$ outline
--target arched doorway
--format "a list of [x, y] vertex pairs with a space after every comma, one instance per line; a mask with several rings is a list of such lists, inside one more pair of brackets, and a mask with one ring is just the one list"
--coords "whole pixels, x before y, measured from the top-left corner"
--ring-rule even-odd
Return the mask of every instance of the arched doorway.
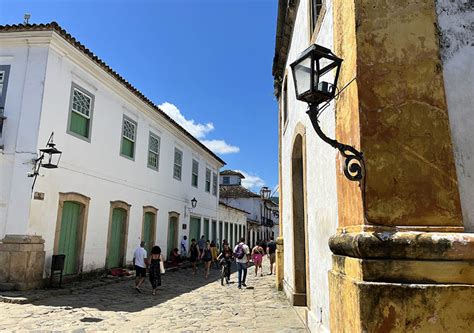
[[305, 193], [303, 147], [303, 137], [299, 134], [295, 137], [292, 153], [292, 215], [293, 237], [294, 282], [294, 287], [293, 304], [297, 306], [307, 306], [307, 258], [306, 260], [307, 252], [306, 246], [307, 240], [305, 221], [306, 220], [305, 203]]
[[128, 234], [128, 228], [130, 205], [122, 201], [112, 201], [110, 209], [108, 237], [106, 261], [106, 268], [115, 268], [124, 266], [126, 253]]
[[167, 245], [167, 250], [166, 257], [168, 257], [171, 252], [174, 248], [179, 248], [178, 244], [179, 220], [179, 214], [175, 212], [169, 212], [168, 236]]

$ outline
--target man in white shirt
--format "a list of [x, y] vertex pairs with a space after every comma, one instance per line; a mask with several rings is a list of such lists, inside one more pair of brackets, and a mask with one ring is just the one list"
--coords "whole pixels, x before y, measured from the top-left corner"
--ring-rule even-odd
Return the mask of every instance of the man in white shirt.
[[144, 248], [146, 243], [144, 242], [146, 241], [141, 241], [140, 246], [135, 250], [133, 258], [133, 263], [136, 273], [135, 288], [137, 292], [141, 293], [140, 287], [144, 281], [146, 276], [147, 258], [147, 252]]
[[234, 257], [236, 258], [236, 262], [238, 267], [238, 288], [246, 287], [245, 281], [246, 279], [250, 256], [250, 251], [249, 247], [245, 243], [245, 239], [242, 237], [240, 240], [239, 244], [236, 245], [234, 249]]
[[186, 258], [187, 257], [188, 243], [187, 236], [184, 236], [181, 242], [181, 256], [182, 258]]

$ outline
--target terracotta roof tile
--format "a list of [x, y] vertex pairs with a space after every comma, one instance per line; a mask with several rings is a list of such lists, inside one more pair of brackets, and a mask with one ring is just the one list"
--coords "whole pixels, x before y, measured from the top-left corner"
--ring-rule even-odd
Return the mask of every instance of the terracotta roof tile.
[[260, 195], [257, 194], [247, 189], [240, 185], [220, 185], [220, 198], [251, 198], [255, 197], [256, 198], [260, 198]]
[[85, 55], [122, 84], [136, 96], [159, 113], [181, 132], [202, 148], [218, 161], [223, 164], [227, 164], [223, 160], [176, 122], [164, 112], [141, 92], [116, 72], [111, 68], [102, 60], [77, 40], [57, 23], [55, 21], [45, 24], [34, 24], [0, 25], [0, 33], [34, 31], [54, 31], [60, 36]]

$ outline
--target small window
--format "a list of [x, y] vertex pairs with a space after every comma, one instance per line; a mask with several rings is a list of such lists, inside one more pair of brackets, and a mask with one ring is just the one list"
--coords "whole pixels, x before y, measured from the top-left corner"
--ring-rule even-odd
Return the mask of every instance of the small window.
[[192, 186], [197, 187], [198, 187], [198, 181], [199, 167], [199, 163], [195, 160], [193, 158], [192, 163]]
[[213, 173], [212, 184], [212, 195], [217, 196], [218, 179], [217, 174], [217, 173]]
[[173, 177], [178, 180], [181, 180], [182, 168], [182, 151], [178, 150], [180, 149], [175, 148], [174, 156], [174, 160]]
[[150, 132], [149, 137], [148, 159], [148, 167], [155, 170], [158, 170], [159, 164], [160, 139], [161, 138], [157, 136]]
[[205, 191], [209, 193], [210, 193], [211, 183], [211, 170], [208, 168], [206, 168], [206, 172], [205, 185]]
[[223, 185], [229, 185], [230, 183], [230, 177], [228, 176], [224, 176], [223, 179]]
[[10, 65], [0, 65], [0, 138], [2, 138], [4, 120], [6, 119], [5, 114], [6, 93], [7, 91], [9, 73], [10, 69]]
[[129, 158], [134, 159], [136, 134], [137, 123], [124, 115], [123, 122], [122, 134], [121, 151], [121, 155]]
[[322, 0], [310, 0], [311, 2], [311, 9], [310, 7], [311, 13], [311, 34], [313, 33], [316, 27], [316, 24], [321, 13], [323, 4], [322, 5]]
[[91, 119], [93, 110], [93, 103], [94, 99], [93, 95], [89, 93], [83, 89], [74, 84], [72, 85], [70, 106], [69, 121], [68, 132], [73, 135], [84, 139], [89, 140], [90, 138]]

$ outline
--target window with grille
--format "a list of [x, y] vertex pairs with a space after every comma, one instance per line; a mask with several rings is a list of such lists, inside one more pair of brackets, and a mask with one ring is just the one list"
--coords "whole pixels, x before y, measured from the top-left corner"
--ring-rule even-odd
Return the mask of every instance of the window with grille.
[[159, 164], [160, 139], [161, 138], [157, 136], [150, 132], [149, 137], [148, 158], [148, 167], [149, 167], [155, 170], [158, 170]]
[[197, 187], [198, 187], [198, 179], [199, 167], [199, 163], [195, 160], [193, 158], [192, 163], [192, 186]]
[[182, 153], [179, 149], [175, 148], [174, 156], [174, 160], [173, 177], [178, 180], [181, 180], [182, 168]]
[[321, 13], [323, 4], [323, 0], [310, 0], [311, 2], [311, 33], [315, 30], [316, 26], [316, 24]]
[[212, 194], [215, 196], [217, 196], [217, 192], [218, 182], [217, 173], [213, 173], [212, 184]]
[[208, 168], [206, 168], [206, 172], [205, 185], [205, 190], [206, 192], [210, 192], [211, 184], [211, 170]]
[[135, 153], [135, 147], [136, 135], [137, 123], [124, 115], [123, 122], [122, 132], [121, 151], [121, 155], [129, 158], [134, 159]]
[[78, 137], [86, 139], [90, 139], [90, 135], [91, 119], [93, 107], [93, 95], [89, 93], [83, 89], [74, 84], [73, 84], [71, 92], [70, 112], [69, 119], [69, 123], [68, 132]]
[[[5, 114], [6, 90], [7, 92], [8, 79], [9, 75], [10, 65], [0, 65], [0, 138], [2, 138], [3, 132], [3, 128], [4, 120], [6, 119]], [[3, 142], [0, 142], [1, 146]]]
[[223, 185], [229, 185], [230, 183], [230, 177], [228, 176], [224, 176], [223, 179]]

